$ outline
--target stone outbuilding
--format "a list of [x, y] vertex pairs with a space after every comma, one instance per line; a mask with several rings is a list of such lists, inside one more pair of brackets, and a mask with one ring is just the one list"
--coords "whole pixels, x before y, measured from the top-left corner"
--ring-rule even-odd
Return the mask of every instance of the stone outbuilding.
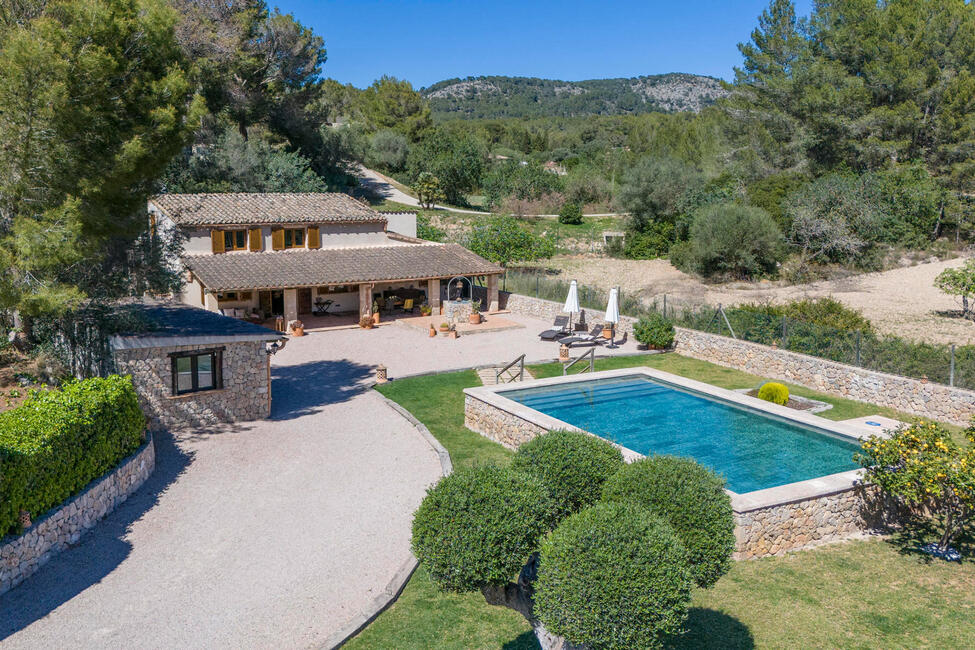
[[270, 414], [271, 400], [270, 355], [283, 345], [284, 338], [280, 333], [262, 326], [176, 302], [147, 300], [125, 305], [145, 327], [140, 332], [115, 335], [110, 340], [115, 372], [131, 376], [151, 429], [197, 427], [265, 418]]

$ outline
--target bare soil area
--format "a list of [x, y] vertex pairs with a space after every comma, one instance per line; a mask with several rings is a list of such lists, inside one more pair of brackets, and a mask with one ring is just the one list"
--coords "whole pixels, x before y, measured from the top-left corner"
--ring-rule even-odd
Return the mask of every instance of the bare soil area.
[[604, 288], [619, 285], [625, 293], [639, 296], [646, 300], [660, 299], [666, 294], [671, 304], [699, 305], [705, 303], [731, 305], [750, 302], [784, 302], [796, 299], [830, 296], [863, 313], [881, 332], [915, 340], [940, 343], [975, 344], [975, 323], [961, 318], [960, 300], [939, 291], [934, 285], [934, 279], [943, 269], [961, 265], [965, 259], [958, 258], [832, 280], [796, 285], [768, 281], [749, 283], [708, 284], [675, 268], [666, 260], [626, 260], [563, 255], [550, 261], [548, 266], [559, 270], [559, 276], [566, 280], [575, 279], [582, 284]]

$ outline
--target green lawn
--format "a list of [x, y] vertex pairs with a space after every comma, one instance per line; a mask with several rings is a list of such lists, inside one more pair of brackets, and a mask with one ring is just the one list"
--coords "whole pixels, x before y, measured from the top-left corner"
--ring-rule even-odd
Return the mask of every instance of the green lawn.
[[[672, 642], [675, 648], [854, 648], [975, 647], [975, 563], [927, 563], [894, 541], [873, 540], [844, 543], [782, 557], [740, 562], [709, 591], [697, 590], [685, 635]], [[537, 648], [526, 621], [510, 610], [487, 605], [479, 594], [441, 594], [421, 569], [413, 576], [400, 599], [348, 645], [352, 648]], [[378, 389], [413, 413], [447, 447], [456, 468], [482, 462], [507, 462], [512, 453], [464, 428], [462, 388], [479, 384], [472, 370], [394, 381]], [[597, 370], [645, 365], [728, 388], [756, 386], [762, 378], [673, 354], [598, 359]], [[835, 407], [821, 415], [838, 420], [877, 413], [905, 419], [909, 417], [892, 410], [824, 395], [791, 385], [793, 392], [832, 403]], [[551, 376], [562, 372], [559, 363], [532, 367], [536, 377]]]

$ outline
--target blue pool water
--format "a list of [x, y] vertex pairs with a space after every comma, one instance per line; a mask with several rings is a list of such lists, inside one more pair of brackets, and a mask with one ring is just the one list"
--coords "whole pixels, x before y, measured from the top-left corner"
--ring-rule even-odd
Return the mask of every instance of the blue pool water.
[[500, 394], [533, 409], [605, 438], [642, 454], [666, 454], [690, 457], [726, 477], [728, 489], [740, 493], [772, 487], [855, 469], [852, 456], [859, 448], [856, 443], [749, 409], [669, 386], [640, 375], [575, 382], [568, 384], [505, 391]]

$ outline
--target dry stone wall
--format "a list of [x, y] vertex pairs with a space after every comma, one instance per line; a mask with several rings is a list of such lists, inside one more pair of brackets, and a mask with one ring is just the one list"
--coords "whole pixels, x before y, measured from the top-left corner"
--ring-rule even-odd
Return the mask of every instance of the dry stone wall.
[[84, 533], [123, 502], [145, 482], [155, 468], [155, 447], [150, 437], [141, 448], [122, 462], [111, 472], [89, 484], [85, 490], [34, 522], [30, 528], [18, 537], [0, 540], [0, 595], [17, 585], [42, 567], [55, 555], [78, 541]]
[[[675, 341], [676, 349], [680, 354], [764, 377], [790, 382], [829, 394], [888, 407], [923, 417], [964, 426], [975, 413], [975, 391], [967, 390], [868, 370], [836, 362], [723, 336], [677, 327]], [[562, 304], [516, 294], [502, 294], [502, 308], [550, 321], [561, 312]], [[624, 315], [617, 327], [619, 332], [630, 331], [636, 319]]]
[[465, 398], [465, 426], [470, 430], [480, 434], [510, 449], [515, 450], [522, 444], [548, 431], [545, 428], [534, 424], [468, 395]]
[[269, 416], [270, 390], [268, 371], [268, 359], [263, 341], [230, 343], [223, 345], [223, 388], [214, 390], [176, 396], [172, 395], [171, 361], [169, 353], [211, 349], [213, 345], [164, 347], [116, 351], [115, 356], [117, 373], [131, 375], [143, 409], [152, 430], [211, 426], [215, 424], [260, 419]]

